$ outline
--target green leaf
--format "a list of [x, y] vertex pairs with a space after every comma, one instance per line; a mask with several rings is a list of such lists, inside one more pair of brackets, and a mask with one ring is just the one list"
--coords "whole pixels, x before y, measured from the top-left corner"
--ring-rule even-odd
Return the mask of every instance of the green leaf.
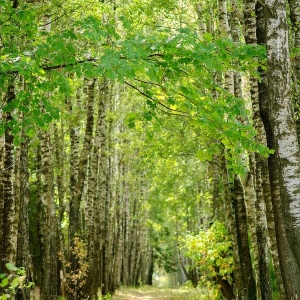
[[19, 284], [20, 283], [20, 279], [18, 276], [16, 277], [12, 280], [11, 284], [10, 284], [12, 288], [16, 288]]
[[16, 267], [11, 263], [6, 263], [5, 265], [8, 270], [12, 271], [16, 271], [19, 269]]
[[138, 115], [134, 113], [129, 113], [126, 119], [127, 119], [129, 129], [130, 128], [135, 128], [135, 123], [138, 119]]
[[143, 116], [145, 120], [150, 121], [153, 119], [153, 112], [151, 111], [148, 111], [144, 112]]
[[2, 287], [6, 287], [8, 284], [8, 279], [6, 276], [3, 280], [2, 278], [1, 285]]
[[212, 34], [208, 33], [204, 33], [202, 36], [202, 37], [204, 40], [205, 41], [209, 43], [211, 43], [213, 39], [213, 38]]
[[202, 162], [209, 161], [211, 161], [213, 157], [212, 158], [213, 154], [213, 153], [208, 152], [206, 149], [200, 149], [202, 150], [198, 150], [196, 153], [197, 158]]

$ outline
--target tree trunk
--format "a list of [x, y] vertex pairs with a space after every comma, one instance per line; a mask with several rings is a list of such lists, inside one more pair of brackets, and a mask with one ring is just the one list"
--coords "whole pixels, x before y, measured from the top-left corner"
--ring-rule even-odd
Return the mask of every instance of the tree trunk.
[[[70, 250], [75, 248], [75, 237], [82, 237], [82, 229], [80, 215], [80, 206], [84, 192], [84, 188], [88, 167], [88, 160], [92, 147], [94, 120], [95, 83], [95, 80], [85, 82], [86, 83], [85, 92], [87, 96], [87, 101], [86, 124], [84, 138], [82, 148], [78, 162], [78, 166], [74, 166], [73, 170], [76, 174], [71, 174], [71, 189], [72, 187], [69, 211], [69, 229], [68, 233], [69, 249], [69, 258], [71, 263], [70, 270], [67, 270], [69, 274], [73, 273], [78, 273], [80, 268], [79, 259], [79, 255]], [[70, 279], [69, 286], [69, 298], [83, 299], [83, 293], [82, 288], [78, 281], [80, 279]], [[73, 155], [77, 160], [79, 151], [78, 146], [78, 136], [74, 131], [73, 148]]]
[[[20, 267], [24, 267], [26, 272], [26, 276], [24, 284], [27, 284], [34, 279], [31, 277], [31, 262], [29, 248], [29, 218], [28, 214], [29, 192], [29, 183], [28, 160], [28, 146], [29, 142], [28, 137], [26, 137], [23, 130], [22, 138], [23, 136], [23, 140], [20, 146], [20, 193], [19, 216], [18, 228], [17, 247], [16, 266]], [[17, 300], [30, 299], [30, 289], [18, 289], [15, 298]]]
[[38, 216], [39, 238], [41, 253], [41, 280], [40, 287], [41, 299], [51, 299], [56, 300], [58, 296], [58, 273], [57, 264], [58, 260], [57, 243], [57, 224], [55, 206], [53, 195], [53, 188], [52, 149], [50, 139], [50, 134], [40, 130], [39, 136], [40, 140], [40, 159], [39, 169], [37, 177], [39, 184]]
[[221, 175], [223, 186], [223, 195], [225, 210], [225, 219], [227, 223], [227, 227], [229, 231], [232, 241], [233, 253], [234, 275], [234, 292], [236, 299], [241, 299], [242, 293], [242, 286], [243, 282], [241, 264], [239, 252], [239, 248], [237, 231], [238, 229], [236, 226], [236, 220], [235, 222], [236, 217], [232, 207], [232, 198], [229, 179], [227, 167], [227, 162], [225, 157], [225, 153], [223, 153], [220, 159], [221, 163]]
[[[295, 299], [299, 293], [299, 286], [298, 282], [300, 282], [298, 265], [292, 252], [291, 246], [288, 241], [284, 218], [284, 213], [285, 209], [282, 200], [281, 171], [279, 167], [280, 158], [278, 152], [274, 155], [270, 155], [268, 161], [270, 184], [270, 188], [273, 207], [278, 253], [282, 278], [284, 285], [287, 299]], [[278, 77], [281, 73], [280, 69], [285, 66], [284, 62], [281, 67], [273, 74], [275, 76], [272, 80], [270, 70], [267, 78], [263, 77], [259, 87], [260, 112], [265, 128], [267, 139], [267, 144], [270, 149], [276, 149], [276, 136], [274, 129], [275, 122], [270, 119], [271, 108], [280, 108], [281, 96], [277, 95], [279, 99], [274, 99], [274, 93], [270, 90], [273, 79], [279, 87], [282, 82], [278, 82]], [[267, 7], [263, 7], [258, 1], [255, 8], [257, 19], [257, 38], [259, 44], [265, 44], [267, 38], [265, 26], [265, 16], [270, 12], [274, 13], [276, 9], [274, 6], [271, 11], [266, 12]], [[278, 53], [274, 53], [274, 44], [269, 41], [268, 50], [268, 56], [269, 62], [273, 59], [277, 60], [276, 57], [282, 57], [282, 50], [287, 51], [283, 47]], [[273, 20], [275, 26], [281, 24], [285, 17], [278, 19], [280, 22]], [[271, 37], [275, 38], [278, 36], [275, 31]], [[270, 15], [267, 19], [268, 23], [271, 23]], [[278, 30], [282, 34], [285, 30], [283, 26], [283, 30]], [[288, 93], [290, 89], [287, 85], [286, 89]], [[280, 11], [285, 15], [285, 9]], [[282, 1], [279, 6], [282, 8]], [[275, 63], [274, 68], [278, 68]], [[275, 105], [275, 101], [280, 102]], [[269, 35], [268, 39], [270, 39], [270, 28]], [[282, 95], [286, 95], [285, 91]], [[273, 101], [273, 106], [270, 105]], [[278, 92], [277, 87], [275, 91]], [[289, 82], [289, 79], [285, 78]]]
[[197, 14], [198, 20], [198, 26], [200, 34], [201, 35], [205, 34], [207, 32], [206, 29], [204, 15], [203, 17], [202, 3], [199, 2], [195, 4], [195, 9]]
[[[271, 0], [267, 0], [265, 9], [266, 15], [267, 73], [267, 98], [269, 113], [270, 128], [272, 132], [276, 159], [278, 160], [279, 173], [280, 195], [284, 215], [285, 229], [288, 241], [290, 246], [296, 263], [297, 275], [297, 281], [300, 282], [299, 272], [300, 264], [300, 252], [299, 254], [300, 241], [300, 155], [298, 139], [295, 121], [293, 116], [291, 86], [291, 67], [289, 53], [289, 35], [286, 11], [286, 2], [282, 0], [277, 1]], [[300, 296], [300, 289], [299, 283], [290, 299], [295, 299]]]
[[[4, 196], [3, 191], [4, 193], [4, 187], [3, 176], [0, 176], [0, 239], [2, 242], [3, 238], [3, 226], [4, 208]], [[0, 136], [0, 169], [3, 170], [4, 170], [4, 159], [5, 145], [5, 141], [4, 136]], [[3, 252], [2, 243], [0, 246], [0, 271], [4, 271], [2, 269], [2, 258]], [[4, 112], [0, 111], [0, 122], [3, 122], [3, 113]], [[3, 99], [0, 100], [3, 101]]]
[[[0, 267], [0, 271], [3, 273], [6, 272], [4, 265], [9, 262], [14, 263], [16, 251], [14, 242], [16, 236], [16, 232], [14, 232], [15, 207], [14, 190], [14, 137], [11, 128], [7, 127], [5, 131], [4, 142], [5, 140], [4, 151], [4, 163], [3, 180], [2, 178], [3, 186], [3, 203], [2, 236], [2, 241], [1, 245], [2, 247], [0, 251], [2, 254], [2, 259]], [[5, 101], [7, 105], [15, 99], [15, 88], [13, 79], [11, 79], [6, 96]], [[6, 112], [3, 117], [4, 119], [4, 124], [8, 125], [13, 118], [10, 112]]]
[[[73, 245], [73, 240], [76, 235], [81, 235], [80, 220], [80, 205], [83, 193], [84, 184], [87, 172], [88, 160], [92, 144], [92, 139], [94, 120], [94, 101], [95, 97], [94, 92], [95, 80], [90, 81], [92, 82], [87, 82], [86, 92], [87, 98], [87, 112], [86, 125], [84, 139], [81, 153], [80, 154], [78, 169], [78, 173], [77, 177], [71, 179], [76, 181], [75, 190], [73, 196], [70, 200], [69, 225], [69, 245]], [[78, 151], [78, 149], [75, 150]]]
[[[255, 230], [257, 244], [258, 256], [257, 255], [258, 270], [257, 268], [258, 275], [257, 284], [259, 287], [260, 294], [259, 298], [264, 299], [272, 299], [272, 293], [269, 269], [269, 251], [267, 241], [268, 238], [266, 212], [266, 199], [264, 194], [263, 185], [262, 168], [265, 167], [266, 158], [262, 157], [258, 154], [255, 154], [253, 159], [249, 161], [252, 162], [252, 174], [254, 174], [256, 199], [255, 207], [256, 223]], [[257, 79], [251, 76], [250, 79], [250, 91], [253, 115], [253, 125], [257, 132], [256, 139], [257, 143], [266, 145], [266, 137], [264, 128], [259, 111], [259, 102], [258, 83]], [[247, 44], [257, 44], [256, 31], [256, 19], [254, 14], [256, 1], [254, 0], [247, 0], [244, 8], [245, 30], [245, 39]], [[273, 249], [276, 248], [276, 243], [273, 242], [275, 237], [274, 235], [271, 239]], [[280, 280], [280, 273], [278, 268], [276, 268], [278, 280], [278, 283]], [[276, 254], [274, 257], [274, 264], [278, 265], [278, 260]], [[274, 230], [268, 233], [275, 235]]]
[[300, 117], [299, 113], [300, 105], [300, 55], [299, 51], [300, 45], [300, 4], [298, 0], [289, 0], [288, 2], [289, 4], [290, 14], [289, 14], [291, 22], [292, 43], [292, 51], [295, 53], [292, 61], [293, 73], [293, 91], [294, 109], [296, 113], [295, 118], [296, 116], [296, 124], [298, 133], [298, 137], [300, 137]]
[[[104, 282], [102, 290], [103, 295], [110, 293], [111, 283], [111, 279], [113, 263], [112, 251], [113, 247], [114, 227], [114, 222], [115, 200], [113, 194], [114, 194], [115, 182], [114, 172], [113, 168], [114, 162], [113, 156], [115, 139], [114, 134], [114, 130], [116, 129], [116, 125], [112, 118], [110, 118], [108, 126], [108, 139], [107, 150], [109, 154], [105, 156], [107, 157], [106, 164], [107, 171], [106, 176], [106, 191], [104, 209], [105, 218], [104, 231], [105, 234], [103, 251], [103, 282]], [[112, 91], [113, 85], [110, 81], [110, 85], [108, 89], [110, 102], [109, 103], [109, 111], [114, 113], [114, 105]]]
[[[253, 252], [253, 268], [255, 275], [256, 280], [257, 296], [258, 299], [261, 299], [261, 282], [260, 278], [259, 259], [259, 249], [257, 231], [257, 219], [256, 204], [258, 200], [256, 196], [254, 184], [254, 180], [251, 172], [248, 172], [244, 185], [245, 201], [246, 208], [247, 214], [247, 222], [249, 230], [249, 238], [252, 254]], [[259, 242], [260, 244], [260, 239]]]
[[221, 201], [222, 197], [220, 197], [220, 169], [218, 163], [219, 165], [219, 157], [220, 156], [216, 155], [214, 157], [212, 167], [211, 165], [212, 171], [212, 201], [213, 219], [223, 221], [224, 219], [224, 215], [220, 212], [222, 212], [222, 205]]
[[[218, 10], [219, 28], [220, 35], [227, 38], [231, 38], [231, 30], [229, 25], [227, 7], [227, 1], [225, 0], [219, 0], [218, 3]], [[233, 95], [234, 95], [234, 78], [233, 71], [229, 70], [230, 71], [225, 72], [225, 87], [228, 92]]]
[[249, 245], [248, 240], [248, 232], [247, 219], [243, 188], [240, 180], [237, 175], [235, 175], [234, 182], [234, 191], [233, 200], [235, 212], [236, 225], [237, 233], [238, 247], [241, 270], [242, 283], [241, 288], [242, 299], [252, 300], [253, 299], [257, 299], [256, 294], [256, 285], [252, 265]]
[[267, 15], [267, 41], [268, 67], [267, 71], [268, 85], [268, 101], [270, 113], [271, 128], [274, 134], [276, 156], [279, 160], [280, 174], [280, 181], [282, 189], [281, 193], [283, 208], [286, 212], [286, 216], [285, 220], [288, 239], [296, 259], [298, 267], [300, 266], [300, 255], [299, 251], [300, 243], [300, 209], [300, 158], [299, 147], [294, 119], [293, 119], [291, 95], [291, 81], [289, 51], [289, 36], [286, 14], [285, 0], [277, 1], [268, 0], [266, 4], [271, 13]]
[[94, 146], [89, 159], [89, 169], [88, 182], [87, 197], [85, 205], [86, 230], [86, 234], [88, 249], [89, 270], [87, 282], [85, 288], [85, 294], [91, 296], [96, 296], [99, 288], [103, 286], [103, 278], [102, 274], [103, 264], [102, 255], [104, 240], [104, 223], [105, 217], [104, 206], [106, 195], [107, 184], [106, 183], [107, 175], [106, 163], [107, 153], [107, 120], [106, 122], [108, 95], [108, 83], [106, 79], [104, 79], [99, 82], [98, 109], [98, 117], [95, 130]]
[[265, 203], [263, 195], [262, 182], [262, 178], [261, 174], [263, 165], [258, 154], [256, 156], [255, 181], [256, 203], [255, 202], [256, 212], [256, 232], [258, 244], [258, 263], [260, 286], [261, 300], [273, 300], [271, 281], [269, 268], [270, 266], [270, 261], [269, 257], [270, 253], [269, 250], [268, 235], [266, 214], [266, 210]]

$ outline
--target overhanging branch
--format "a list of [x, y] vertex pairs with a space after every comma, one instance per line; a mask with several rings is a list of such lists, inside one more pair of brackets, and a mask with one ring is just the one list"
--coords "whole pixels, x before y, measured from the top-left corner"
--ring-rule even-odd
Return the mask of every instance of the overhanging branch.
[[172, 112], [172, 115], [176, 115], [181, 116], [185, 118], [189, 118], [189, 114], [185, 112], [179, 110], [173, 109], [167, 106], [156, 99], [155, 99], [137, 87], [126, 81], [124, 81], [125, 84], [137, 91], [142, 95], [161, 106], [168, 110]]

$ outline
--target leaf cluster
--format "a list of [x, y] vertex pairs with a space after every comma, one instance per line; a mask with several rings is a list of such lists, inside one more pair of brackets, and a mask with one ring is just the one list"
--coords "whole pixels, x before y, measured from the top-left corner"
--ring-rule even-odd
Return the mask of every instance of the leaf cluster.
[[213, 277], [217, 274], [230, 282], [232, 280], [231, 275], [233, 271], [233, 262], [232, 243], [229, 237], [229, 234], [225, 225], [216, 220], [208, 230], [202, 230], [196, 235], [187, 235], [181, 243], [186, 255], [192, 259], [194, 263], [198, 266], [205, 278]]
[[24, 285], [24, 282], [26, 277], [26, 273], [24, 269], [25, 268], [19, 268], [15, 267], [12, 263], [6, 263], [6, 267], [9, 272], [9, 274], [0, 274], [0, 299], [3, 300], [9, 299], [15, 294], [17, 289], [29, 288], [31, 287], [33, 283], [31, 283], [28, 285]]
[[88, 274], [89, 264], [87, 258], [87, 253], [86, 246], [83, 241], [79, 237], [75, 237], [73, 242], [73, 246], [68, 250], [75, 257], [76, 263], [76, 269], [72, 270], [71, 266], [71, 262], [66, 259], [62, 252], [60, 255], [60, 260], [64, 265], [66, 270], [65, 274], [61, 274], [63, 282], [66, 287], [66, 289], [70, 295], [74, 296], [82, 293], [81, 289], [86, 283], [87, 278]]

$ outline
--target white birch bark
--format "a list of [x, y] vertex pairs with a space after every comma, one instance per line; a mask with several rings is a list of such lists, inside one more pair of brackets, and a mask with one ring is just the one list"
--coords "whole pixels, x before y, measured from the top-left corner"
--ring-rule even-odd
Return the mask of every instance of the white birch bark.
[[296, 96], [298, 101], [297, 102], [299, 106], [300, 101], [299, 97], [300, 97], [299, 93], [300, 81], [300, 56], [299, 52], [300, 42], [300, 4], [298, 0], [290, 0], [288, 1], [289, 5], [290, 13], [291, 24], [291, 28], [293, 40], [292, 41], [292, 45], [294, 48], [298, 48], [294, 58], [293, 59], [294, 63], [295, 81], [296, 88], [295, 92], [298, 94]]
[[[14, 230], [15, 208], [14, 185], [14, 141], [14, 137], [10, 128], [5, 129], [4, 142], [4, 159], [3, 180], [2, 178], [3, 186], [3, 203], [2, 236], [1, 250], [2, 256], [2, 260], [0, 263], [0, 269], [4, 272], [7, 270], [3, 267], [5, 263], [10, 262], [14, 263], [15, 253], [16, 253], [15, 242], [16, 233]], [[6, 103], [9, 103], [15, 99], [15, 90], [14, 81], [15, 80], [11, 79], [5, 99]], [[13, 119], [10, 112], [6, 112], [3, 117], [4, 120], [4, 124], [8, 124]]]
[[[257, 285], [259, 288], [257, 291], [258, 298], [265, 299], [272, 299], [272, 290], [270, 285], [269, 268], [269, 243], [268, 236], [270, 236], [271, 246], [275, 254], [277, 246], [274, 227], [272, 228], [270, 222], [269, 231], [268, 233], [268, 228], [266, 210], [266, 205], [271, 206], [269, 209], [269, 221], [272, 222], [272, 204], [270, 199], [263, 189], [263, 181], [267, 181], [265, 185], [269, 182], [268, 178], [263, 177], [262, 167], [265, 167], [267, 159], [256, 154], [252, 156], [251, 155], [250, 164], [251, 171], [254, 177], [255, 193], [255, 208], [254, 215], [256, 219], [255, 222], [256, 223], [255, 228], [257, 254], [256, 261], [256, 271], [258, 275], [257, 281]], [[250, 75], [250, 92], [252, 107], [252, 113], [253, 125], [257, 132], [256, 139], [257, 143], [265, 145], [267, 144], [265, 132], [259, 109], [259, 101], [258, 80]], [[247, 44], [257, 44], [256, 31], [256, 18], [253, 13], [255, 10], [256, 0], [246, 0], [244, 8], [245, 30], [245, 39]], [[282, 284], [280, 286], [281, 276], [278, 257], [274, 254], [273, 258], [279, 288], [282, 292]]]
[[[14, 170], [13, 177], [14, 203], [15, 201], [14, 217], [13, 232], [12, 241], [15, 246], [17, 251], [17, 248], [18, 227], [20, 212], [19, 213], [20, 200], [21, 194], [20, 193], [20, 148], [19, 146], [14, 148]], [[14, 262], [16, 258], [16, 252], [15, 255], [13, 259]]]
[[200, 34], [201, 35], [205, 34], [207, 32], [206, 30], [206, 26], [202, 8], [203, 4], [200, 2], [199, 2], [195, 4], [195, 7], [198, 18], [198, 26]]
[[248, 300], [253, 299], [257, 299], [256, 294], [256, 285], [251, 259], [249, 242], [248, 241], [248, 234], [246, 210], [243, 187], [238, 175], [235, 175], [234, 182], [233, 204], [235, 211], [235, 216], [237, 235], [238, 248], [240, 260], [242, 282], [241, 283], [241, 288], [239, 298]]
[[[299, 274], [299, 269], [295, 256], [292, 252], [292, 245], [288, 241], [288, 234], [285, 223], [287, 208], [282, 178], [283, 174], [281, 167], [280, 157], [277, 150], [278, 146], [277, 140], [278, 136], [274, 129], [275, 125], [274, 118], [276, 110], [281, 110], [282, 115], [282, 103], [288, 99], [289, 104], [291, 104], [290, 91], [290, 86], [286, 86], [285, 80], [289, 81], [289, 71], [283, 77], [281, 82], [280, 77], [282, 72], [289, 63], [288, 61], [283, 63], [277, 58], [284, 56], [283, 53], [287, 54], [286, 43], [282, 48], [279, 42], [277, 33], [281, 34], [286, 31], [287, 27], [283, 24], [286, 20], [285, 12], [283, 1], [276, 2], [270, 1], [271, 7], [258, 2], [255, 7], [257, 24], [257, 28], [256, 32], [259, 45], [268, 43], [268, 67], [267, 78], [263, 75], [262, 80], [259, 84], [259, 96], [260, 114], [262, 118], [266, 132], [268, 147], [277, 151], [276, 155], [271, 155], [268, 159], [268, 163], [270, 186], [270, 190], [273, 208], [279, 261], [282, 278], [287, 299], [296, 299], [300, 293], [298, 281], [300, 281]], [[282, 89], [281, 84], [285, 86], [287, 94], [284, 91], [281, 95]], [[280, 86], [276, 88], [273, 94], [273, 84]], [[268, 188], [264, 187], [264, 193], [268, 195]], [[274, 17], [276, 17], [275, 24], [270, 24]], [[279, 8], [279, 16], [274, 12]], [[265, 25], [269, 26], [273, 29], [265, 29]], [[266, 178], [265, 170], [263, 168], [264, 178]], [[291, 110], [291, 106], [284, 109]], [[275, 48], [280, 52], [277, 55]], [[285, 39], [288, 37], [284, 33]], [[270, 43], [270, 39], [275, 41]], [[281, 113], [277, 113], [278, 118]], [[272, 61], [274, 59], [274, 67]], [[269, 211], [269, 206], [266, 211]], [[283, 296], [282, 289], [280, 289]]]
[[257, 198], [255, 193], [254, 180], [252, 174], [249, 172], [247, 175], [244, 185], [245, 189], [245, 201], [247, 212], [247, 220], [249, 228], [250, 233], [250, 237], [251, 243], [250, 242], [252, 253], [253, 251], [253, 267], [255, 274], [257, 291], [258, 299], [261, 299], [260, 294], [260, 278], [258, 262], [259, 261], [258, 244], [256, 232], [256, 214], [257, 216], [255, 204], [257, 202]]
[[112, 159], [112, 176], [113, 180], [112, 197], [113, 205], [112, 203], [113, 211], [113, 232], [114, 232], [112, 253], [113, 253], [112, 267], [111, 278], [111, 289], [113, 293], [121, 283], [122, 256], [123, 240], [121, 237], [122, 231], [122, 205], [121, 184], [122, 178], [121, 180], [122, 151], [116, 146], [122, 144], [122, 140], [119, 134], [123, 133], [123, 119], [122, 114], [124, 106], [122, 106], [121, 97], [122, 93], [122, 89], [119, 83], [115, 82], [113, 88], [112, 92], [113, 96], [114, 112], [118, 116], [116, 121], [114, 133], [114, 149]]
[[293, 73], [293, 93], [294, 107], [296, 123], [298, 134], [298, 138], [300, 141], [300, 51], [299, 53], [300, 47], [300, 4], [298, 0], [289, 0], [289, 13], [291, 24], [291, 33], [292, 39], [291, 48], [294, 53], [292, 61]]
[[[66, 180], [66, 172], [64, 164], [66, 157], [67, 157], [65, 148], [64, 133], [65, 128], [64, 127], [64, 122], [60, 122], [62, 123], [58, 125], [54, 124], [53, 126], [54, 136], [54, 147], [55, 169], [55, 177], [54, 179], [56, 183], [55, 188], [56, 188], [55, 192], [58, 198], [58, 206], [57, 229], [58, 253], [64, 253], [65, 249], [65, 240], [62, 225], [64, 221], [66, 208], [66, 190], [65, 186]], [[62, 264], [59, 266], [61, 271], [65, 272], [65, 266]], [[63, 286], [63, 282], [61, 279], [61, 283]]]
[[[94, 118], [95, 88], [95, 79], [90, 80], [86, 80], [84, 91], [86, 95], [86, 123], [81, 152], [79, 152], [78, 134], [73, 136], [73, 144], [71, 143], [71, 147], [73, 147], [73, 154], [78, 161], [78, 165], [73, 168], [74, 174], [71, 173], [71, 188], [72, 186], [71, 194], [69, 214], [69, 222], [68, 235], [69, 247], [74, 247], [74, 238], [77, 236], [82, 237], [82, 220], [80, 207], [86, 187], [85, 185], [88, 172], [88, 160], [91, 153], [93, 140]], [[83, 299], [83, 286], [79, 284], [78, 279], [69, 281], [69, 298], [78, 297], [78, 299]], [[71, 275], [72, 272], [77, 273], [79, 272], [78, 266], [79, 256], [69, 248], [69, 257], [71, 264], [68, 271]], [[71, 166], [74, 161], [70, 161]], [[74, 164], [76, 164], [75, 160]]]
[[[278, 270], [278, 264], [276, 260], [274, 260], [274, 264], [278, 279], [282, 278], [284, 288], [282, 288], [280, 280], [277, 281], [282, 299], [293, 299], [295, 294], [299, 294], [299, 270], [287, 238], [284, 219], [284, 211], [281, 196], [280, 173], [279, 162], [278, 157], [274, 155], [270, 155], [268, 159], [268, 171], [265, 170], [266, 166], [266, 162], [263, 162], [262, 171], [262, 175], [264, 179], [263, 186], [264, 194], [269, 204], [269, 193], [272, 205], [267, 205], [268, 219], [270, 224], [274, 223], [275, 227], [277, 249], [272, 246], [272, 253], [275, 258], [278, 257], [280, 269]], [[268, 80], [263, 71], [261, 71], [262, 75], [261, 80], [258, 85], [259, 89], [259, 99], [260, 115], [263, 121], [267, 139], [267, 144], [270, 149], [275, 149], [275, 141], [273, 129], [271, 125], [268, 96], [269, 98], [267, 82]], [[261, 3], [257, 2], [255, 7], [256, 17], [256, 32], [258, 44], [266, 45], [266, 32], [265, 11], [266, 7]], [[266, 183], [268, 177], [269, 181], [269, 187]]]
[[[74, 200], [76, 187], [78, 176], [78, 168], [79, 164], [80, 148], [80, 126], [76, 124], [76, 126], [71, 127], [70, 132], [70, 198]], [[84, 104], [82, 104], [80, 91], [77, 91], [76, 100], [73, 101], [76, 103], [72, 103], [70, 99], [69, 108], [70, 113], [74, 113], [75, 109], [75, 107], [80, 107]]]
[[42, 210], [39, 215], [40, 225], [39, 223], [40, 229], [42, 264], [41, 272], [42, 276], [41, 285], [41, 299], [56, 299], [58, 295], [57, 274], [57, 263], [58, 259], [57, 246], [57, 223], [54, 199], [53, 180], [54, 182], [53, 171], [53, 151], [50, 136], [52, 131], [50, 126], [47, 132], [40, 130], [39, 136], [40, 142], [41, 163], [40, 168], [40, 179], [41, 189], [40, 193]]
[[[0, 171], [1, 169], [0, 178], [0, 239], [2, 242], [3, 236], [3, 223], [4, 205], [4, 196], [3, 192], [4, 184], [3, 180], [4, 162], [4, 155], [5, 143], [4, 136], [0, 136]], [[0, 264], [2, 264], [2, 256], [3, 252], [2, 245], [0, 245]], [[0, 122], [3, 122], [3, 113], [1, 109], [0, 112]], [[0, 265], [0, 270], [2, 267], [2, 265]], [[2, 101], [4, 100], [2, 99], [1, 99]]]
[[[70, 200], [69, 223], [69, 244], [72, 245], [74, 238], [76, 234], [81, 234], [80, 221], [80, 205], [82, 197], [84, 190], [84, 185], [87, 173], [88, 159], [92, 145], [93, 136], [94, 116], [94, 103], [95, 97], [94, 92], [95, 80], [91, 80], [86, 82], [85, 92], [87, 97], [87, 103], [86, 122], [85, 131], [82, 148], [79, 155], [78, 140], [79, 138], [78, 133], [74, 132], [73, 147], [73, 155], [78, 161], [78, 168], [75, 167], [73, 170], [76, 174], [71, 174], [71, 188], [75, 188], [74, 189], [71, 194], [72, 198]], [[72, 166], [73, 161], [69, 162]], [[74, 163], [76, 164], [76, 159]]]
[[[31, 265], [31, 260], [29, 246], [29, 213], [28, 215], [29, 207], [29, 182], [28, 159], [28, 151], [29, 139], [25, 135], [24, 129], [22, 133], [23, 140], [20, 146], [20, 168], [19, 166], [20, 174], [19, 180], [20, 182], [20, 194], [19, 215], [17, 245], [16, 262], [16, 266], [22, 266], [26, 271], [26, 276], [24, 284], [28, 284], [32, 279], [31, 273], [32, 271], [30, 267]], [[15, 298], [17, 300], [30, 299], [30, 289], [18, 289]]]
[[221, 170], [220, 170], [223, 187], [223, 195], [225, 211], [225, 218], [232, 241], [233, 252], [234, 272], [235, 281], [234, 288], [234, 293], [237, 299], [241, 299], [242, 294], [243, 296], [242, 290], [243, 282], [241, 264], [239, 252], [238, 240], [237, 235], [237, 228], [236, 228], [234, 212], [231, 204], [232, 200], [232, 196], [230, 190], [230, 184], [228, 174], [227, 166], [227, 162], [225, 156], [225, 152], [220, 158], [221, 164]]
[[267, 53], [268, 69], [267, 73], [268, 81], [268, 101], [270, 113], [271, 125], [274, 135], [276, 155], [279, 161], [280, 172], [281, 196], [283, 208], [286, 212], [285, 217], [287, 235], [297, 263], [300, 267], [300, 255], [299, 251], [300, 243], [300, 155], [298, 139], [294, 118], [293, 116], [291, 86], [291, 68], [289, 46], [289, 35], [286, 10], [286, 2], [283, 0], [265, 0], [266, 8], [269, 12], [266, 19], [267, 23]]
[[103, 272], [104, 264], [103, 260], [105, 239], [105, 204], [107, 185], [106, 181], [107, 179], [107, 124], [106, 118], [107, 114], [108, 94], [108, 83], [106, 79], [104, 79], [99, 82], [98, 94], [96, 98], [98, 103], [97, 122], [95, 128], [95, 132], [94, 145], [89, 158], [89, 168], [87, 196], [85, 207], [86, 226], [88, 247], [89, 267], [89, 277], [86, 288], [89, 289], [85, 292], [91, 295], [97, 295], [99, 286], [102, 289], [104, 283], [103, 276]]
[[[219, 0], [218, 3], [218, 10], [219, 28], [220, 35], [224, 37], [231, 38], [231, 31], [228, 20], [227, 1], [225, 0]], [[230, 70], [225, 72], [225, 87], [227, 91], [231, 94], [234, 94], [234, 80], [233, 71]]]

